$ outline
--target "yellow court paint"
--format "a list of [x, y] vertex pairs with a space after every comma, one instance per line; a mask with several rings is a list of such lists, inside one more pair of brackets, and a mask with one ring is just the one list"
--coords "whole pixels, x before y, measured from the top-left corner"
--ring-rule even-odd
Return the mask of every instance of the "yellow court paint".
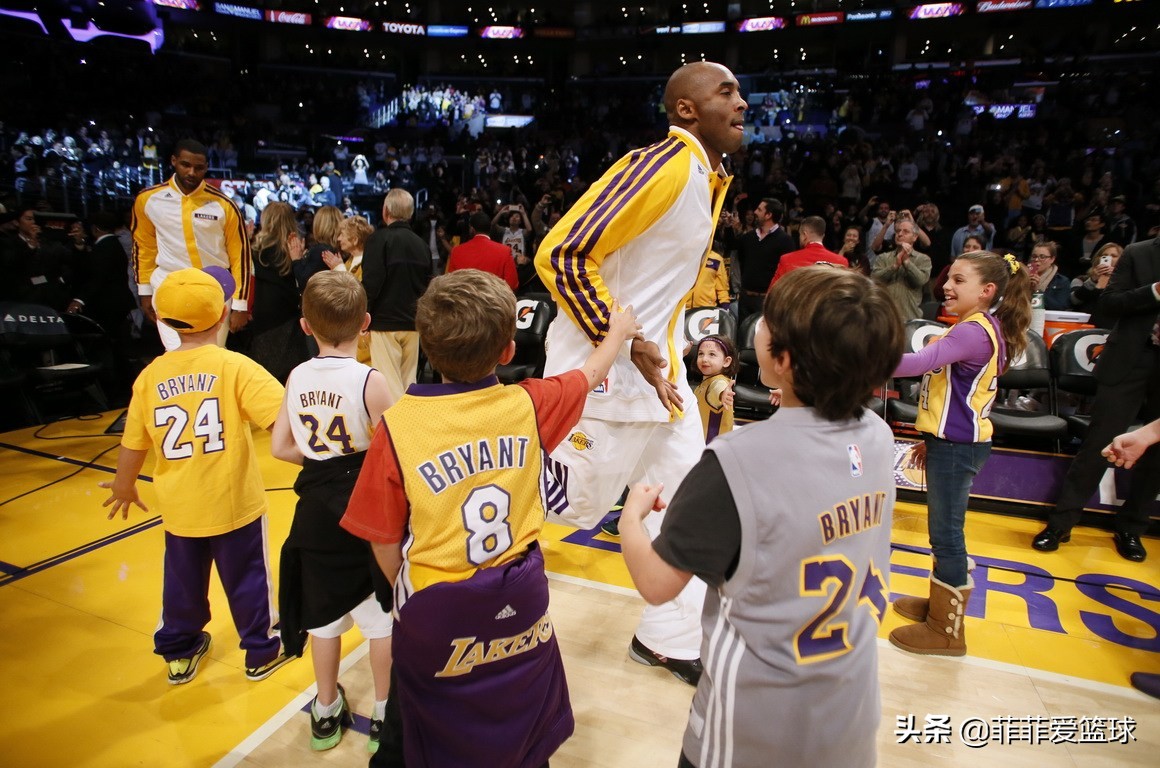
[[[5, 745], [0, 764], [16, 766], [211, 766], [309, 688], [314, 679], [308, 658], [296, 661], [265, 681], [253, 684], [243, 677], [243, 657], [217, 577], [211, 580], [213, 646], [195, 681], [175, 688], [166, 683], [164, 662], [152, 653], [152, 633], [159, 619], [163, 536], [154, 514], [134, 510], [128, 520], [107, 520], [101, 504], [107, 493], [96, 484], [112, 478], [118, 437], [102, 434], [118, 413], [87, 421], [71, 421], [0, 435], [0, 502], [76, 471], [76, 475], [0, 507], [0, 668], [7, 695], [0, 698], [0, 737]], [[968, 516], [967, 547], [979, 564], [966, 627], [972, 657], [1118, 686], [1127, 692], [1127, 674], [1138, 670], [1160, 672], [1160, 600], [1155, 563], [1131, 564], [1117, 557], [1108, 532], [1077, 528], [1070, 543], [1054, 554], [1035, 553], [1028, 545], [1040, 522], [974, 512]], [[632, 587], [614, 538], [547, 524], [542, 538], [549, 570], [566, 577], [627, 589]], [[891, 588], [895, 594], [922, 594], [929, 568], [924, 506], [899, 502], [895, 511]], [[254, 433], [267, 489], [270, 507], [269, 536], [273, 565], [293, 515], [296, 468], [270, 458], [266, 432]], [[631, 676], [640, 671], [623, 659], [622, 636], [608, 638], [609, 665]], [[607, 601], [613, 597], [590, 587], [574, 586], [577, 599]], [[883, 637], [902, 620], [888, 611], [879, 635]], [[355, 632], [344, 638], [344, 655], [362, 642]], [[147, 505], [154, 500], [149, 482], [140, 484]], [[107, 448], [113, 448], [88, 468], [79, 467]], [[1153, 559], [1160, 558], [1160, 543], [1148, 540]], [[298, 742], [303, 765], [314, 758]], [[569, 653], [569, 638], [561, 636], [562, 647]]]

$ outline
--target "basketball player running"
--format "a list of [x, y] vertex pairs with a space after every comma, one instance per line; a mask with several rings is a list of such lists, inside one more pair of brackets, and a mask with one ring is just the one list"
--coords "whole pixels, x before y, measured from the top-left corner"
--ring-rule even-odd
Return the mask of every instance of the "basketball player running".
[[[567, 490], [570, 508], [548, 519], [586, 529], [596, 526], [629, 482], [642, 481], [675, 489], [704, 449], [703, 433], [682, 359], [681, 318], [715, 228], [730, 180], [722, 165], [723, 156], [741, 148], [745, 104], [735, 76], [720, 63], [697, 62], [680, 67], [669, 79], [663, 99], [671, 128], [666, 139], [622, 157], [593, 185], [546, 236], [536, 255], [536, 270], [562, 310], [548, 332], [546, 374], [553, 375], [577, 367], [607, 334], [614, 300], [634, 306], [644, 334], [622, 350], [606, 380], [589, 395], [582, 418], [570, 437], [551, 454], [555, 469]], [[630, 647], [630, 656], [641, 663], [663, 667], [694, 686], [701, 675], [699, 621], [705, 585], [694, 579], [675, 599], [663, 605], [646, 607]], [[661, 514], [647, 520], [653, 535], [660, 529]]]

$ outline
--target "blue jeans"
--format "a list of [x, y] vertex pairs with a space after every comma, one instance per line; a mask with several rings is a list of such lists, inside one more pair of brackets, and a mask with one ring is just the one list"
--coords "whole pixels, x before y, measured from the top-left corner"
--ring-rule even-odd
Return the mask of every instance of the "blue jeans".
[[928, 529], [934, 563], [933, 576], [950, 587], [959, 588], [967, 584], [967, 556], [964, 531], [965, 517], [973, 478], [983, 466], [991, 451], [991, 443], [955, 443], [929, 435], [923, 435], [927, 451], [926, 462]]

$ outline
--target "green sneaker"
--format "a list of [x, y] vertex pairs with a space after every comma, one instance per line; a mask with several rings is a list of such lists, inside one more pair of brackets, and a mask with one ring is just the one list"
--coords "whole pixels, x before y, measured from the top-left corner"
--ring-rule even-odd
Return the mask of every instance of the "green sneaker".
[[376, 753], [380, 746], [384, 722], [382, 719], [377, 719], [371, 718], [369, 729], [369, 740], [367, 746], [368, 752], [372, 754]]
[[341, 741], [344, 730], [352, 724], [352, 718], [343, 687], [339, 683], [338, 688], [338, 695], [341, 705], [337, 714], [333, 716], [321, 718], [317, 717], [315, 713], [316, 696], [310, 707], [311, 721], [311, 735], [310, 748], [315, 751], [325, 751], [333, 748]]
[[200, 662], [210, 648], [212, 639], [210, 633], [202, 631], [201, 636], [201, 644], [191, 657], [176, 659], [168, 662], [168, 682], [172, 685], [178, 685], [188, 683], [196, 676]]
[[609, 536], [615, 537], [619, 537], [620, 534], [619, 529], [620, 516], [618, 514], [617, 516], [601, 524], [600, 531]]

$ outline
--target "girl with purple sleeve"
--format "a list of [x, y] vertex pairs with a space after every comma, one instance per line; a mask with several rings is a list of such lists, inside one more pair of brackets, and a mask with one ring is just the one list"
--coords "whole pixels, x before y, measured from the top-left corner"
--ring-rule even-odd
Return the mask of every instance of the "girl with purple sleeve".
[[893, 645], [913, 653], [960, 656], [966, 653], [963, 615], [973, 585], [967, 566], [964, 527], [971, 483], [991, 452], [992, 426], [988, 415], [997, 393], [998, 377], [1026, 347], [1026, 334], [1030, 321], [1030, 282], [1027, 269], [1010, 255], [1003, 257], [984, 251], [961, 255], [952, 265], [944, 288], [946, 310], [959, 316], [961, 322], [919, 352], [905, 354], [894, 376], [912, 376], [923, 373], [916, 426], [924, 440], [915, 448], [913, 462], [926, 472], [929, 535], [933, 560], [929, 598], [904, 597], [894, 602], [894, 611], [918, 624], [897, 628], [889, 635]]

